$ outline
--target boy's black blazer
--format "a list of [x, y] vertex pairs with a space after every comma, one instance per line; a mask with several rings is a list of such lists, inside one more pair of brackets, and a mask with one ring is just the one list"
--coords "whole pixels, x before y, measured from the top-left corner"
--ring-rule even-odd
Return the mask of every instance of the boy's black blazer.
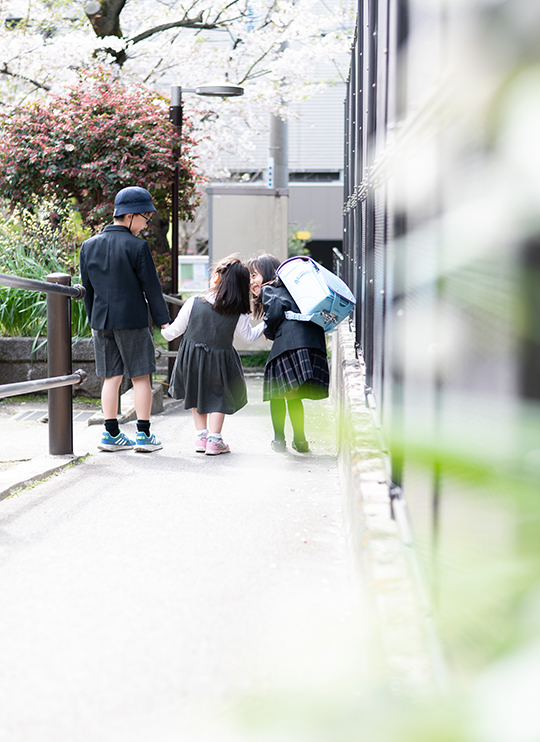
[[170, 318], [148, 242], [132, 235], [128, 228], [120, 225], [107, 225], [101, 233], [84, 242], [80, 252], [80, 266], [82, 282], [86, 290], [84, 301], [91, 329], [127, 329], [147, 327], [149, 322], [148, 313], [149, 308], [155, 324], [159, 326], [170, 322]]

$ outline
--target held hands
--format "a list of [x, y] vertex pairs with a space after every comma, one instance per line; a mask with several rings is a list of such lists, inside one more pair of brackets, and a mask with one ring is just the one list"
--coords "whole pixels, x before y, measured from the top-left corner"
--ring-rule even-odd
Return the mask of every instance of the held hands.
[[161, 325], [161, 329], [164, 329], [170, 326], [170, 323], [166, 323], [166, 324]]

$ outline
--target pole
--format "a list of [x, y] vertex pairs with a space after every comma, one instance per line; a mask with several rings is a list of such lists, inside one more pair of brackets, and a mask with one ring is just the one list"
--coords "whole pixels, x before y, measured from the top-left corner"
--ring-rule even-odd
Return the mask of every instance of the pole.
[[[48, 377], [71, 375], [72, 371], [71, 338], [71, 301], [69, 297], [54, 293], [47, 293], [47, 345]], [[58, 388], [50, 389], [48, 393], [49, 445], [49, 454], [54, 455], [73, 455], [72, 390], [70, 385]], [[47, 282], [66, 285], [70, 286], [71, 278], [69, 274], [53, 273], [46, 277]]]
[[278, 189], [284, 189], [288, 188], [288, 179], [289, 175], [288, 168], [288, 123], [277, 116], [270, 114], [269, 156], [273, 164], [273, 180], [272, 187]]
[[176, 295], [178, 292], [178, 261], [179, 239], [179, 214], [178, 210], [179, 192], [179, 174], [181, 150], [182, 122], [183, 122], [182, 99], [182, 86], [172, 86], [171, 93], [171, 105], [169, 111], [169, 117], [171, 122], [176, 129], [178, 135], [178, 145], [173, 149], [174, 169], [172, 192], [172, 207], [171, 211], [172, 227], [171, 264], [171, 294]]
[[[272, 187], [276, 189], [287, 189], [289, 177], [288, 164], [288, 122], [277, 116], [270, 114], [270, 121], [269, 144], [269, 161], [273, 169]], [[288, 41], [281, 43], [280, 50], [283, 53], [288, 47]]]
[[[179, 173], [181, 150], [181, 143], [183, 116], [182, 103], [182, 86], [172, 86], [171, 93], [170, 120], [179, 135], [178, 139], [179, 143], [173, 150], [174, 166], [174, 171], [172, 191], [172, 208], [171, 212], [172, 226], [171, 267], [171, 295], [178, 296], [178, 263], [179, 241], [179, 216], [178, 212], [179, 190]], [[180, 337], [168, 343], [168, 351], [177, 351], [179, 347]], [[174, 366], [174, 358], [168, 358], [168, 379], [170, 383]], [[178, 312], [178, 306], [175, 311], [171, 311], [171, 316], [173, 320]], [[172, 305], [173, 310], [176, 308]]]

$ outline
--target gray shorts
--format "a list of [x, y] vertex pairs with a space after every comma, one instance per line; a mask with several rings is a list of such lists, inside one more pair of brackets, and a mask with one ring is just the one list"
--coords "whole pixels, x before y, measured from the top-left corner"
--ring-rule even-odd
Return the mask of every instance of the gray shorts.
[[106, 378], [125, 374], [127, 377], [131, 378], [154, 373], [156, 369], [154, 344], [149, 328], [110, 330], [94, 330], [94, 346], [97, 376]]

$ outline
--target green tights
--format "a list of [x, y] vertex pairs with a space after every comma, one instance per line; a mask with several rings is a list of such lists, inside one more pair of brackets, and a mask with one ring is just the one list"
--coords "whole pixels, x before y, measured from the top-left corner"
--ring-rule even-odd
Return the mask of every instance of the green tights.
[[296, 398], [285, 400], [285, 398], [272, 398], [270, 401], [270, 407], [272, 423], [274, 431], [274, 439], [281, 441], [285, 439], [285, 431], [284, 433], [287, 406], [293, 430], [294, 441], [305, 441], [304, 424], [304, 409], [302, 399]]

